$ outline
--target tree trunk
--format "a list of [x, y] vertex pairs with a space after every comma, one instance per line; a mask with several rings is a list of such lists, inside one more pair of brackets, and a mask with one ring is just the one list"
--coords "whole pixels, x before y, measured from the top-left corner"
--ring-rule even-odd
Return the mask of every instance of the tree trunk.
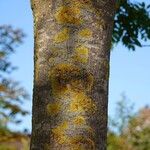
[[108, 89], [109, 69], [109, 61], [113, 23], [115, 7], [115, 0], [37, 0], [31, 0], [34, 18], [35, 50], [35, 62], [34, 81], [33, 104], [32, 130], [31, 147], [32, 150], [81, 150], [85, 149], [90, 150], [106, 150], [107, 122]]

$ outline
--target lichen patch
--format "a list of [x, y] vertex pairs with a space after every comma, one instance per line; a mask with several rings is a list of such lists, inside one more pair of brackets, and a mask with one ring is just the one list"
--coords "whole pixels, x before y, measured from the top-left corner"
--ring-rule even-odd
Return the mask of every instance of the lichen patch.
[[74, 60], [82, 63], [87, 63], [88, 61], [89, 53], [89, 49], [85, 46], [80, 46], [75, 49], [75, 53]]
[[57, 33], [54, 37], [54, 43], [61, 43], [67, 41], [69, 38], [69, 29], [67, 28], [62, 29], [59, 33]]
[[47, 106], [47, 113], [50, 115], [55, 115], [59, 113], [61, 109], [61, 105], [59, 103], [53, 102], [55, 103], [49, 103]]
[[55, 17], [58, 23], [63, 24], [73, 24], [77, 25], [81, 24], [82, 20], [80, 14], [81, 13], [79, 8], [76, 7], [62, 6], [59, 8], [58, 9], [55, 14]]
[[73, 123], [76, 125], [82, 125], [86, 124], [86, 120], [85, 117], [81, 116], [78, 116], [74, 118]]
[[80, 92], [78, 93], [76, 93], [76, 94], [72, 100], [70, 105], [69, 110], [72, 112], [84, 112], [91, 113], [95, 113], [96, 109], [96, 106], [92, 99], [91, 99], [86, 95], [84, 94], [86, 93]]
[[69, 127], [69, 126], [68, 122], [64, 121], [64, 122], [52, 129], [52, 132], [54, 136], [54, 139], [60, 144], [64, 144], [69, 142], [69, 138], [68, 137], [65, 133], [65, 132]]
[[73, 145], [77, 145], [74, 147], [79, 148], [83, 148], [79, 150], [81, 150], [85, 148], [87, 148], [91, 150], [95, 148], [95, 145], [93, 140], [84, 136], [78, 135], [73, 137], [70, 139], [70, 143]]
[[84, 30], [83, 28], [80, 32], [79, 30], [79, 36], [83, 38], [91, 38], [92, 36], [92, 31], [90, 29], [86, 28]]

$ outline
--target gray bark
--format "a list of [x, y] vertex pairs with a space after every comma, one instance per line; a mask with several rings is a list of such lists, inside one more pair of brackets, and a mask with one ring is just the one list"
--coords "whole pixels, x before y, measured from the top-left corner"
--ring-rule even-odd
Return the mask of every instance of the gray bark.
[[32, 130], [31, 147], [32, 150], [81, 150], [85, 149], [90, 150], [106, 150], [107, 124], [108, 87], [109, 77], [109, 61], [113, 23], [115, 7], [115, 0], [67, 0], [32, 0], [32, 5], [34, 20], [34, 33], [35, 45], [34, 49], [35, 57], [34, 83], [33, 96]]

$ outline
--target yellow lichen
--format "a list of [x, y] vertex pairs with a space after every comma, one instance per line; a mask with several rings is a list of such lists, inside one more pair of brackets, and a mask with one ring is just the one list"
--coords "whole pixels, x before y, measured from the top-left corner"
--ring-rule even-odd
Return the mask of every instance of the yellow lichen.
[[[73, 136], [75, 137], [70, 138], [70, 142], [72, 145], [73, 146], [74, 146], [80, 150], [82, 150], [84, 148], [88, 147], [90, 149], [95, 149], [95, 145], [93, 140], [89, 138], [87, 138], [83, 136], [77, 135], [78, 136]], [[79, 149], [80, 148], [82, 149]]]
[[[66, 2], [69, 2], [71, 5], [75, 6], [75, 7], [84, 8], [86, 7], [88, 8], [89, 6], [91, 6], [92, 3], [91, 3], [91, 0], [65, 0]], [[87, 6], [88, 6], [88, 7]]]
[[69, 38], [69, 29], [68, 28], [64, 28], [63, 30], [56, 35], [55, 34], [54, 41], [56, 43], [60, 43], [68, 40]]
[[60, 95], [68, 91], [69, 90], [75, 91], [78, 90], [87, 90], [87, 91], [92, 87], [93, 83], [93, 79], [92, 75], [75, 66], [71, 64], [59, 64], [53, 68], [49, 73], [52, 89], [53, 94], [56, 95]]
[[90, 99], [87, 95], [86, 96], [84, 92], [80, 92], [76, 93], [72, 99], [69, 109], [71, 112], [82, 112], [95, 113], [96, 110], [96, 106], [92, 99]]
[[85, 38], [90, 38], [92, 35], [92, 31], [90, 29], [86, 28], [84, 30], [83, 28], [80, 32], [79, 30], [79, 36]]
[[64, 121], [66, 122], [63, 122], [63, 123], [59, 125], [55, 128], [52, 129], [52, 132], [56, 141], [60, 144], [69, 143], [69, 139], [67, 135], [66, 136], [65, 132], [68, 128], [69, 127], [68, 122]]
[[63, 135], [58, 136], [56, 139], [59, 144], [66, 144], [70, 142], [69, 137], [65, 135], [61, 134]]
[[87, 47], [83, 46], [80, 46], [75, 49], [75, 54], [74, 59], [79, 62], [83, 63], [87, 63], [88, 62], [89, 50]]
[[60, 104], [55, 102], [56, 103], [49, 103], [47, 106], [47, 110], [48, 114], [53, 115], [54, 115], [58, 114], [61, 108], [61, 105]]
[[69, 24], [67, 23], [71, 24], [75, 24], [78, 25], [80, 24], [82, 20], [81, 19], [80, 13], [80, 9], [76, 7], [63, 6], [59, 8], [58, 9], [56, 12], [55, 17], [58, 23], [63, 24]]
[[69, 126], [68, 122], [65, 121], [59, 125], [55, 128], [52, 129], [52, 132], [56, 135], [58, 135], [64, 133], [64, 131], [68, 129]]
[[88, 48], [84, 46], [80, 46], [76, 48], [76, 51], [82, 55], [88, 55]]
[[81, 125], [86, 124], [86, 121], [84, 117], [82, 116], [77, 116], [73, 121], [74, 124], [77, 125]]
[[78, 76], [79, 72], [79, 69], [76, 67], [72, 65], [68, 64], [60, 64], [56, 66], [50, 71], [50, 73], [49, 74], [52, 86], [52, 90], [54, 95], [58, 95], [57, 94], [61, 95], [61, 93], [63, 94], [67, 89], [67, 84], [69, 84], [71, 79], [72, 78]]

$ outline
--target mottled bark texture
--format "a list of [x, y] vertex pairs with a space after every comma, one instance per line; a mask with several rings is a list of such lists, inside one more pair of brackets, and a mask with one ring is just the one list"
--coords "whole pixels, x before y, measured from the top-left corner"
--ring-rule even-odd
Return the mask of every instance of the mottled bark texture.
[[106, 150], [107, 118], [108, 89], [109, 67], [109, 60], [114, 11], [114, 0], [31, 0], [34, 18], [35, 38], [35, 67], [33, 101], [32, 133], [31, 148], [33, 150]]

